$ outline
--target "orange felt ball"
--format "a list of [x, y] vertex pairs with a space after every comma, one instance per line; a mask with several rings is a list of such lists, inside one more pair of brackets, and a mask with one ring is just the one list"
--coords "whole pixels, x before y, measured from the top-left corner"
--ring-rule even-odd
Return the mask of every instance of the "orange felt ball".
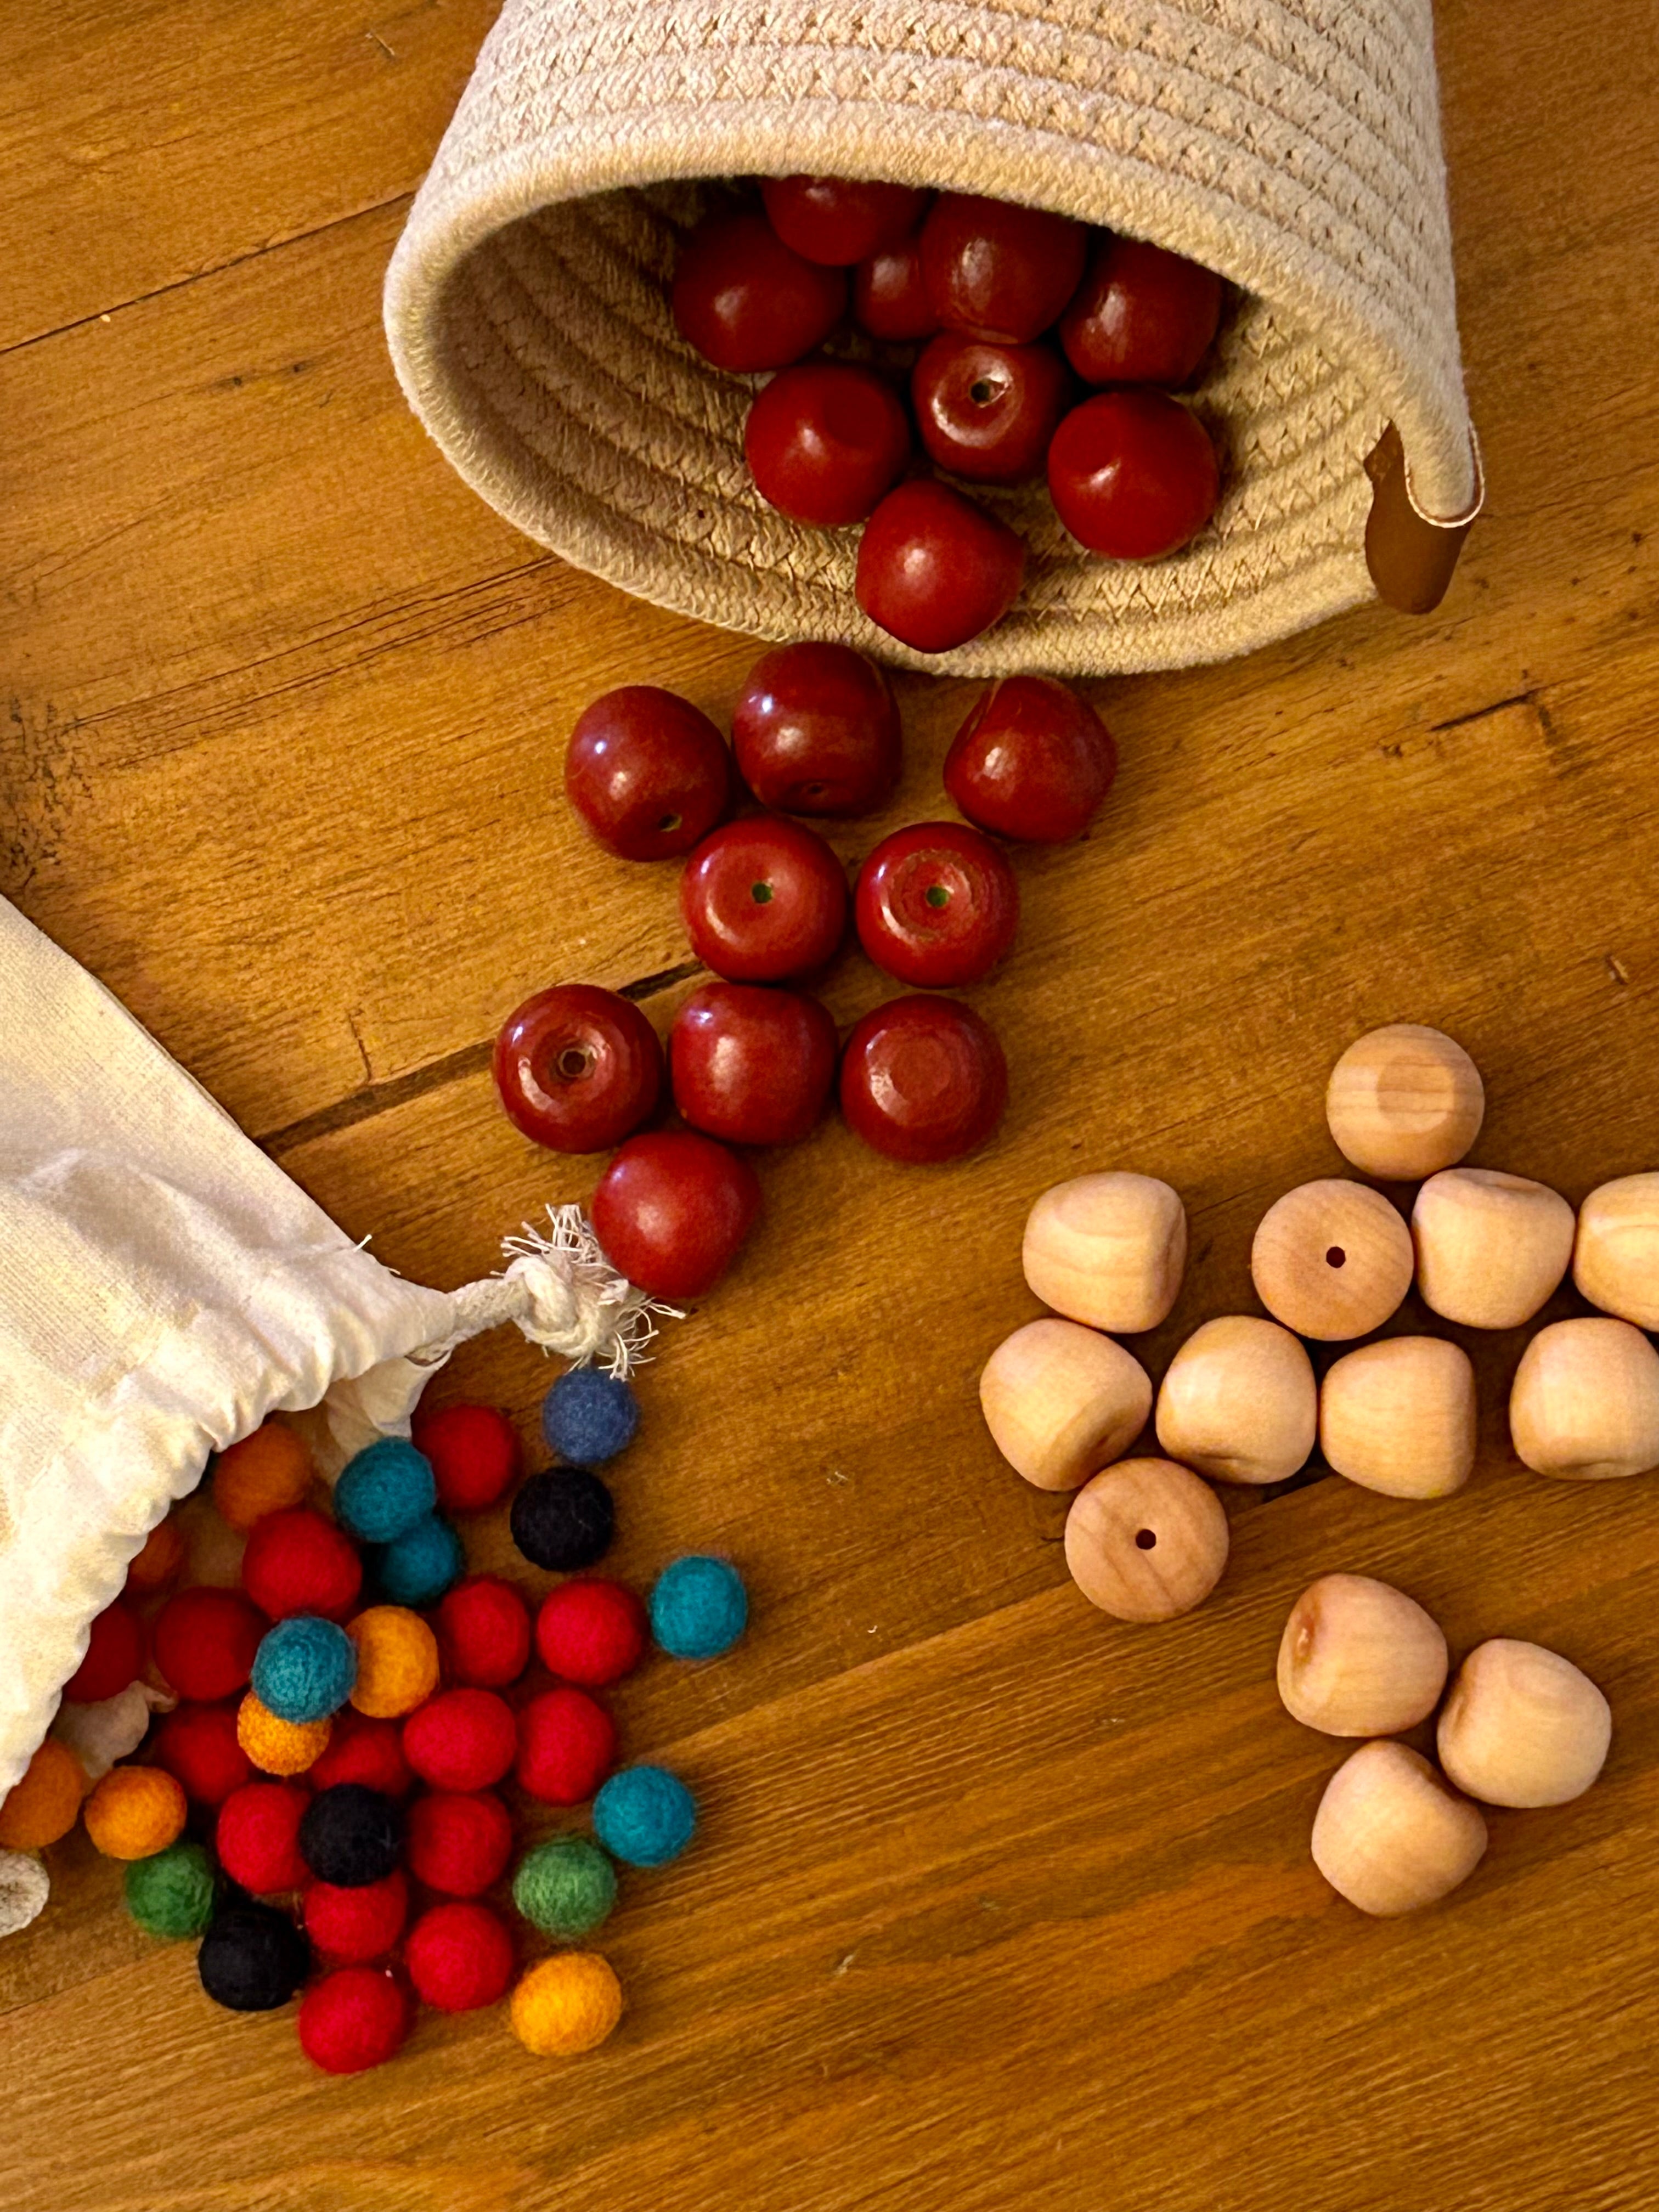
[[137, 1765], [117, 1765], [102, 1778], [87, 1801], [83, 1818], [89, 1838], [103, 1855], [128, 1862], [149, 1857], [174, 1842], [183, 1831], [187, 1808], [185, 1792], [176, 1778], [161, 1768]]
[[0, 1802], [0, 1846], [25, 1850], [40, 1849], [60, 1839], [76, 1823], [88, 1785], [84, 1771], [65, 1745], [49, 1737], [38, 1748], [23, 1776]]
[[309, 1769], [329, 1745], [332, 1723], [327, 1718], [305, 1723], [290, 1723], [272, 1713], [251, 1689], [245, 1693], [237, 1712], [237, 1740], [252, 1765], [267, 1774], [289, 1777]]
[[271, 1420], [218, 1455], [211, 1480], [214, 1503], [225, 1522], [246, 1533], [264, 1516], [302, 1504], [312, 1483], [313, 1471], [308, 1450], [296, 1432], [278, 1421]]
[[161, 1589], [177, 1576], [184, 1564], [188, 1546], [183, 1531], [176, 1521], [168, 1518], [155, 1525], [128, 1567], [127, 1587], [131, 1591], [142, 1595]]

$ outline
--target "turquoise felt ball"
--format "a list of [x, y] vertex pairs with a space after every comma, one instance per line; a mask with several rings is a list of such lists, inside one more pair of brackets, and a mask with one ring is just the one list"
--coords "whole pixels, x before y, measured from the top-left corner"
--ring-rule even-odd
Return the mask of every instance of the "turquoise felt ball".
[[641, 1765], [617, 1771], [602, 1785], [592, 1803], [593, 1832], [605, 1849], [625, 1863], [645, 1868], [659, 1867], [678, 1856], [691, 1840], [696, 1824], [696, 1807], [691, 1794], [677, 1777], [659, 1767]]
[[649, 1597], [650, 1622], [655, 1642], [668, 1655], [687, 1660], [707, 1660], [725, 1652], [741, 1637], [747, 1622], [748, 1603], [744, 1584], [736, 1569], [726, 1559], [691, 1554], [674, 1561], [659, 1578]]
[[356, 1455], [341, 1473], [333, 1492], [336, 1518], [362, 1543], [390, 1544], [433, 1512], [436, 1501], [436, 1482], [431, 1463], [406, 1439], [383, 1437]]
[[436, 1602], [461, 1576], [465, 1565], [464, 1547], [453, 1528], [434, 1514], [428, 1514], [374, 1555], [374, 1574], [382, 1597], [391, 1603], [416, 1608]]
[[266, 1632], [255, 1653], [251, 1683], [258, 1700], [277, 1718], [294, 1723], [312, 1723], [332, 1715], [345, 1704], [356, 1681], [356, 1646], [341, 1626], [320, 1617], [300, 1614], [280, 1620]]

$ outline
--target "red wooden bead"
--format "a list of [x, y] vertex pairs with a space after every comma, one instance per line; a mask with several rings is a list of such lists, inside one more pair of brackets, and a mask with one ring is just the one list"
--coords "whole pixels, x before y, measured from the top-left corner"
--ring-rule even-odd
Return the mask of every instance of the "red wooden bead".
[[743, 212], [713, 214], [699, 224], [683, 246], [671, 295], [674, 321], [687, 342], [714, 367], [738, 374], [779, 368], [800, 359], [823, 341], [841, 318], [847, 301], [847, 280], [842, 272], [808, 261], [785, 245], [762, 214]]
[[1018, 927], [1019, 907], [1017, 881], [1006, 858], [978, 830], [954, 823], [925, 823], [904, 828], [884, 839], [868, 857], [860, 875], [855, 900], [855, 921], [861, 945], [872, 962], [903, 982], [930, 988], [960, 986], [979, 981], [1011, 949]]
[[947, 331], [933, 339], [915, 366], [910, 386], [921, 443], [939, 466], [971, 481], [1013, 485], [1042, 475], [1048, 444], [1063, 413], [1071, 385], [1064, 362], [1048, 345], [1004, 346]]
[[751, 669], [732, 713], [732, 744], [739, 771], [761, 805], [787, 813], [842, 817], [869, 811], [883, 804], [896, 785], [902, 764], [900, 714], [884, 672], [865, 656], [838, 642], [803, 641], [775, 647]]
[[1001, 680], [985, 692], [958, 730], [945, 761], [944, 781], [947, 793], [964, 815], [984, 830], [1025, 841], [1057, 843], [1080, 835], [1112, 784], [1117, 766], [1116, 747], [1105, 725], [1086, 701], [1054, 678], [1017, 677]]
[[923, 276], [934, 311], [944, 327], [1004, 344], [1027, 344], [1054, 324], [1066, 307], [1084, 273], [1087, 234], [1083, 225], [1054, 214], [977, 196], [947, 193], [938, 198], [921, 230], [921, 251]]
[[674, 857], [689, 850], [720, 820], [727, 803], [730, 782], [729, 754], [714, 725], [688, 701], [657, 686], [629, 684], [593, 700], [577, 720], [567, 750], [564, 774], [566, 794], [597, 840], [622, 858], [644, 861]]
[[1018, 597], [1024, 578], [1026, 547], [1016, 532], [942, 483], [920, 480], [901, 483], [881, 501], [865, 526], [855, 570], [855, 595], [861, 609], [877, 625], [917, 651], [938, 654], [963, 645], [1000, 620]]
[[844, 932], [847, 909], [846, 875], [831, 848], [813, 831], [775, 815], [733, 822], [706, 839], [688, 864], [681, 884], [681, 914], [694, 951], [714, 973], [734, 981], [775, 981], [819, 969], [835, 954]]
[[672, 1300], [697, 1298], [710, 1290], [735, 1257], [761, 1209], [759, 1182], [747, 1163], [707, 1136], [693, 1132], [665, 1132], [634, 1138], [618, 1152], [595, 1192], [591, 1210], [593, 1228], [606, 1257], [629, 1280], [653, 1296]]
[[664, 1069], [660, 1046], [649, 1022], [632, 1002], [599, 987], [577, 984], [552, 987], [526, 1000], [505, 1022], [495, 1046], [492, 1066], [497, 1091], [509, 1120], [534, 1141], [560, 1152], [581, 1152], [608, 1149], [636, 1129], [653, 1113], [660, 1094]]
[[1006, 1067], [1000, 1048], [989, 1027], [969, 1007], [947, 999], [915, 994], [876, 1008], [855, 1026], [844, 1051], [840, 1085], [842, 1111], [860, 1139], [888, 1157], [912, 1163], [939, 1163], [971, 1151], [989, 1138], [1001, 1118], [1006, 1098]]
[[744, 430], [745, 458], [757, 489], [772, 507], [796, 520], [826, 528], [863, 520], [901, 473], [911, 449], [909, 422], [901, 400], [884, 380], [867, 368], [842, 363], [806, 362], [782, 370], [758, 393], [749, 410]]
[[675, 1103], [683, 1117], [695, 1127], [731, 1144], [759, 1145], [794, 1142], [806, 1136], [817, 1122], [835, 1078], [838, 1048], [835, 1024], [823, 1006], [807, 995], [778, 988], [717, 982], [697, 990], [682, 1006], [669, 1035], [669, 1060]]
[[1117, 560], [1150, 560], [1167, 556], [1191, 541], [1210, 520], [1218, 496], [1219, 472], [1216, 453], [1202, 424], [1189, 410], [1163, 392], [1132, 387], [1099, 394], [1075, 409], [1063, 419], [1048, 451], [1048, 481], [1054, 507], [1066, 528], [1089, 550]]
[[878, 252], [859, 264], [854, 277], [854, 312], [856, 321], [872, 337], [889, 343], [906, 343], [928, 338], [939, 328], [927, 289], [921, 268], [919, 234]]
[[800, 174], [762, 180], [762, 196], [773, 228], [787, 246], [811, 262], [845, 267], [902, 240], [918, 222], [927, 197], [922, 191], [897, 184]]
[[1143, 241], [1112, 236], [1097, 245], [1087, 276], [1062, 319], [1059, 332], [1067, 356], [1078, 374], [1091, 384], [1143, 382], [1170, 387], [1183, 385], [1191, 378], [1214, 338], [1223, 300], [1221, 279], [1200, 264]]

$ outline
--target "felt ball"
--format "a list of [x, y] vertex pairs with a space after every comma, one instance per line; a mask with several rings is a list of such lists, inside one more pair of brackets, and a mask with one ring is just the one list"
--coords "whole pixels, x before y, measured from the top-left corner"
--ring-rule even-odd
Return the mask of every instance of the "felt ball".
[[509, 1516], [510, 1533], [520, 1553], [535, 1565], [556, 1572], [573, 1572], [595, 1565], [609, 1548], [614, 1534], [615, 1514], [611, 1493], [600, 1477], [583, 1467], [552, 1468], [532, 1476], [515, 1494]]
[[405, 1966], [418, 1997], [441, 2011], [458, 2012], [492, 2005], [505, 1995], [514, 1972], [513, 1937], [501, 1918], [485, 1905], [459, 1900], [441, 1905], [423, 1914], [410, 1932], [404, 1954]]
[[672, 1656], [690, 1660], [707, 1660], [725, 1652], [740, 1638], [746, 1626], [748, 1606], [745, 1587], [736, 1568], [723, 1559], [690, 1554], [674, 1561], [660, 1576], [651, 1594], [648, 1607], [653, 1633], [659, 1647]]
[[297, 1432], [279, 1421], [270, 1421], [217, 1455], [212, 1474], [212, 1498], [220, 1515], [232, 1528], [246, 1533], [264, 1516], [299, 1505], [306, 1497], [314, 1474], [307, 1449]]
[[414, 1786], [414, 1777], [403, 1753], [401, 1728], [392, 1719], [368, 1719], [348, 1707], [335, 1721], [330, 1744], [309, 1771], [307, 1778], [313, 1789], [322, 1790], [345, 1782], [359, 1782], [392, 1797], [404, 1798]]
[[464, 1548], [454, 1529], [434, 1514], [423, 1518], [394, 1540], [377, 1548], [373, 1554], [373, 1571], [380, 1592], [387, 1601], [411, 1607], [433, 1604], [461, 1577], [465, 1563]]
[[397, 1869], [374, 1882], [349, 1887], [317, 1881], [306, 1890], [302, 1905], [305, 1929], [316, 1954], [342, 1963], [365, 1963], [388, 1954], [400, 1938], [407, 1918], [409, 1895], [407, 1881], [401, 1869]]
[[90, 1705], [62, 1704], [52, 1724], [52, 1734], [65, 1744], [81, 1765], [88, 1784], [101, 1778], [112, 1765], [136, 1752], [149, 1732], [153, 1714], [162, 1696], [143, 1682], [134, 1682], [113, 1697]]
[[536, 1642], [542, 1659], [551, 1673], [567, 1681], [593, 1688], [614, 1682], [630, 1672], [643, 1655], [647, 1640], [647, 1615], [638, 1595], [618, 1582], [596, 1577], [578, 1577], [556, 1587], [544, 1600], [536, 1620]]
[[361, 2072], [392, 2057], [406, 2038], [410, 2022], [410, 2006], [403, 1985], [386, 1969], [360, 1965], [343, 1966], [315, 1982], [302, 1998], [298, 2018], [299, 2040], [307, 2056], [323, 2070], [337, 2075]]
[[76, 1825], [88, 1784], [82, 1768], [66, 1747], [50, 1736], [37, 1748], [26, 1771], [0, 1802], [0, 1845], [21, 1850], [41, 1849], [60, 1839]]
[[265, 1516], [251, 1530], [241, 1563], [241, 1580], [246, 1594], [269, 1619], [278, 1621], [295, 1614], [314, 1614], [331, 1620], [343, 1619], [357, 1601], [362, 1578], [362, 1561], [355, 1545], [343, 1529], [318, 1510], [302, 1506]]
[[513, 1900], [520, 1915], [543, 1932], [562, 1941], [580, 1940], [600, 1926], [614, 1907], [617, 1893], [615, 1869], [608, 1856], [586, 1838], [574, 1834], [561, 1834], [534, 1846], [521, 1861], [513, 1882]]
[[530, 1968], [513, 1991], [509, 2015], [514, 2032], [526, 2049], [537, 2056], [570, 2056], [592, 2050], [606, 2040], [619, 2022], [624, 2004], [620, 1986], [611, 1964], [598, 1954], [574, 1951], [556, 1954]]
[[528, 1794], [544, 1802], [566, 1807], [583, 1803], [592, 1797], [617, 1760], [617, 1740], [614, 1722], [603, 1706], [581, 1690], [560, 1686], [531, 1699], [519, 1711], [516, 1779]]
[[504, 1870], [512, 1850], [512, 1825], [505, 1807], [494, 1795], [435, 1792], [416, 1798], [409, 1811], [407, 1844], [408, 1869], [427, 1887], [449, 1896], [474, 1898], [494, 1885]]
[[491, 1407], [471, 1403], [449, 1406], [432, 1413], [416, 1414], [412, 1441], [433, 1467], [438, 1504], [447, 1511], [478, 1511], [495, 1503], [518, 1475], [521, 1463], [521, 1448], [516, 1430], [504, 1414]]
[[145, 1933], [161, 1939], [177, 1940], [203, 1934], [213, 1917], [216, 1885], [209, 1856], [201, 1844], [180, 1840], [151, 1856], [131, 1862], [125, 1875], [125, 1898], [129, 1914]]
[[436, 1609], [434, 1625], [445, 1672], [453, 1680], [469, 1686], [498, 1689], [515, 1682], [528, 1663], [532, 1643], [532, 1625], [526, 1603], [511, 1584], [494, 1576], [468, 1577], [447, 1593]]
[[161, 1589], [177, 1576], [184, 1565], [187, 1547], [184, 1529], [170, 1516], [150, 1530], [143, 1546], [128, 1565], [126, 1586], [130, 1592], [146, 1595]]
[[253, 1765], [239, 1741], [237, 1712], [231, 1705], [182, 1704], [161, 1721], [151, 1746], [155, 1761], [177, 1778], [191, 1803], [216, 1808], [252, 1779]]
[[246, 1687], [266, 1623], [241, 1594], [222, 1588], [195, 1586], [180, 1590], [167, 1600], [154, 1623], [152, 1651], [161, 1673], [180, 1698], [204, 1704], [228, 1698]]
[[428, 1625], [407, 1607], [374, 1606], [357, 1614], [346, 1626], [358, 1651], [358, 1672], [349, 1702], [362, 1713], [370, 1717], [395, 1718], [410, 1712], [432, 1693], [439, 1680], [440, 1658], [437, 1639]]
[[237, 1715], [237, 1740], [254, 1766], [267, 1775], [289, 1776], [307, 1771], [326, 1748], [332, 1728], [329, 1718], [303, 1723], [290, 1723], [270, 1712], [251, 1689], [243, 1697]]
[[307, 1869], [299, 1850], [299, 1826], [311, 1800], [308, 1790], [290, 1781], [252, 1780], [231, 1794], [220, 1808], [215, 1828], [215, 1849], [225, 1875], [254, 1895], [288, 1892], [301, 1887], [307, 1880]]
[[86, 1802], [82, 1815], [86, 1830], [95, 1848], [105, 1856], [126, 1861], [147, 1858], [173, 1843], [182, 1832], [188, 1808], [185, 1792], [175, 1778], [163, 1769], [151, 1766], [125, 1765], [113, 1767], [97, 1784]]
[[385, 1437], [356, 1455], [342, 1471], [334, 1491], [335, 1514], [341, 1524], [362, 1543], [388, 1545], [432, 1513], [437, 1499], [432, 1464], [409, 1441]]
[[279, 1718], [301, 1724], [326, 1718], [347, 1702], [356, 1676], [356, 1647], [343, 1626], [314, 1615], [295, 1615], [273, 1624], [260, 1643], [252, 1668], [252, 1689], [264, 1706]]
[[338, 1784], [314, 1796], [301, 1820], [299, 1841], [301, 1856], [316, 1879], [345, 1887], [361, 1887], [380, 1880], [395, 1868], [404, 1846], [404, 1819], [402, 1808], [391, 1798], [359, 1783]]
[[640, 1409], [635, 1395], [627, 1382], [592, 1366], [570, 1368], [554, 1382], [543, 1401], [542, 1429], [549, 1448], [560, 1458], [585, 1468], [601, 1464], [621, 1453], [633, 1440], [639, 1426]]
[[691, 1794], [677, 1777], [659, 1766], [642, 1765], [620, 1770], [604, 1784], [593, 1802], [592, 1818], [595, 1834], [609, 1852], [626, 1863], [642, 1868], [657, 1868], [678, 1857], [690, 1842], [696, 1826], [696, 1807]]
[[270, 1905], [240, 1900], [222, 1905], [209, 1928], [198, 1953], [198, 1975], [205, 1994], [220, 2005], [235, 2011], [270, 2011], [287, 2002], [305, 1979], [309, 1965], [308, 1949], [303, 1936], [287, 1913]]
[[43, 1911], [51, 1893], [50, 1877], [42, 1861], [31, 1853], [0, 1849], [0, 1938], [19, 1931], [31, 1924]]
[[77, 1703], [96, 1703], [117, 1695], [145, 1672], [146, 1641], [143, 1623], [130, 1608], [118, 1599], [94, 1618], [89, 1626], [87, 1650], [76, 1671], [63, 1688], [64, 1699]]
[[514, 1764], [518, 1744], [513, 1710], [495, 1692], [471, 1687], [459, 1687], [440, 1692], [410, 1716], [404, 1724], [403, 1742], [405, 1758], [416, 1776], [434, 1788], [466, 1793], [487, 1788], [503, 1778]]

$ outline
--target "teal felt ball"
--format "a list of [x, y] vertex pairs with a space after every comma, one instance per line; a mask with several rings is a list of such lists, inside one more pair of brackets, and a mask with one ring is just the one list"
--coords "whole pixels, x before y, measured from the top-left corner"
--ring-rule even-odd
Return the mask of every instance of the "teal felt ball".
[[747, 1622], [748, 1603], [744, 1584], [736, 1568], [725, 1559], [708, 1556], [690, 1555], [674, 1561], [660, 1576], [651, 1594], [648, 1608], [654, 1641], [670, 1656], [688, 1660], [708, 1660], [726, 1651], [742, 1635]]
[[618, 1770], [604, 1784], [593, 1801], [592, 1817], [595, 1835], [612, 1856], [628, 1864], [645, 1868], [660, 1867], [678, 1856], [690, 1842], [696, 1826], [696, 1806], [690, 1793], [678, 1778], [659, 1766], [640, 1765]]
[[331, 1716], [346, 1703], [356, 1681], [356, 1645], [340, 1625], [315, 1615], [296, 1614], [276, 1623], [261, 1639], [253, 1660], [251, 1686], [260, 1702], [279, 1719], [295, 1723], [313, 1723]]
[[342, 1471], [334, 1491], [335, 1517], [362, 1543], [390, 1544], [432, 1513], [436, 1502], [436, 1484], [432, 1464], [407, 1440], [386, 1437], [358, 1453]]
[[519, 1912], [541, 1932], [567, 1942], [585, 1937], [602, 1924], [614, 1906], [617, 1894], [616, 1872], [611, 1860], [596, 1845], [577, 1834], [560, 1834], [537, 1845], [525, 1856], [514, 1876], [512, 1898]]
[[388, 1602], [416, 1608], [436, 1602], [461, 1576], [465, 1564], [464, 1547], [453, 1528], [434, 1514], [429, 1514], [374, 1554], [374, 1574], [382, 1597]]
[[207, 1851], [201, 1844], [180, 1839], [156, 1854], [129, 1863], [125, 1875], [125, 1899], [131, 1917], [149, 1936], [174, 1941], [203, 1934], [213, 1918], [216, 1884]]

